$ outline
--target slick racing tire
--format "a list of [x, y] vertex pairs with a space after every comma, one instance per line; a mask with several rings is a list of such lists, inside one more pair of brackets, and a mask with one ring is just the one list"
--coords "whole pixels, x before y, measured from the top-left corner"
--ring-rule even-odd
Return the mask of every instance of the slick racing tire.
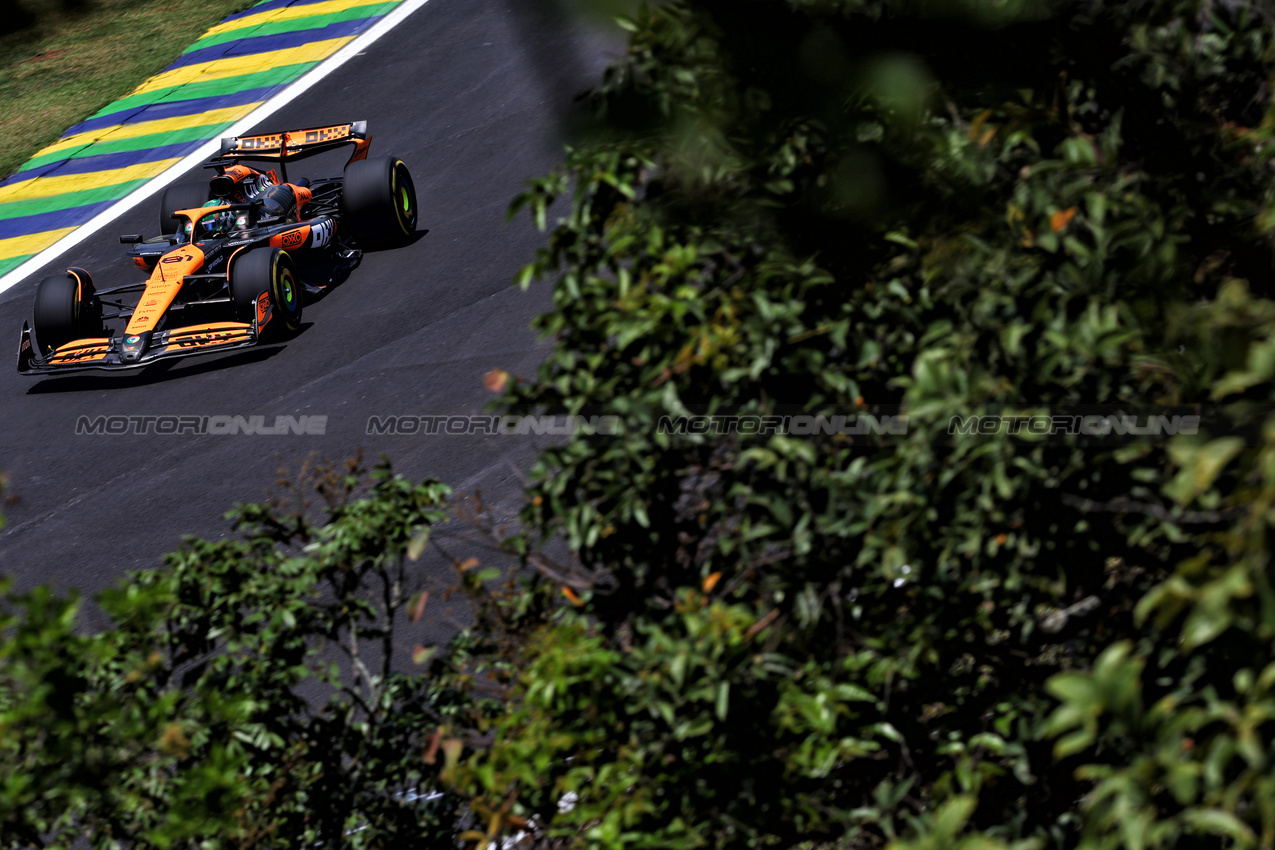
[[301, 286], [297, 279], [293, 263], [287, 252], [276, 248], [250, 250], [237, 257], [230, 271], [230, 287], [236, 313], [236, 320], [249, 323], [258, 315], [259, 298], [263, 294], [267, 295], [270, 307], [269, 319], [261, 329], [261, 339], [266, 340], [278, 339], [299, 329], [302, 315]]
[[106, 336], [102, 321], [102, 307], [88, 272], [82, 269], [72, 268], [61, 274], [46, 277], [37, 286], [33, 315], [33, 324], [37, 340], [45, 356], [55, 349], [77, 339]]
[[207, 183], [186, 183], [169, 186], [161, 195], [159, 215], [161, 235], [169, 235], [177, 232], [180, 222], [172, 217], [172, 213], [177, 210], [198, 208], [209, 200], [210, 191]]
[[391, 156], [384, 156], [349, 163], [344, 170], [342, 200], [345, 223], [356, 243], [363, 248], [392, 247], [406, 244], [415, 233], [417, 222], [417, 201], [413, 182], [407, 167], [401, 160]]

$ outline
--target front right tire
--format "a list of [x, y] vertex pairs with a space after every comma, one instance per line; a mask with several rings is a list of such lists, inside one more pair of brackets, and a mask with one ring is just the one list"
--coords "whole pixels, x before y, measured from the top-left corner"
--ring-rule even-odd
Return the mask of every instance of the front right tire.
[[74, 340], [106, 336], [102, 320], [102, 305], [96, 294], [91, 277], [84, 269], [72, 268], [61, 274], [46, 277], [37, 286], [33, 315], [33, 325], [36, 337], [44, 356], [48, 356], [52, 351]]

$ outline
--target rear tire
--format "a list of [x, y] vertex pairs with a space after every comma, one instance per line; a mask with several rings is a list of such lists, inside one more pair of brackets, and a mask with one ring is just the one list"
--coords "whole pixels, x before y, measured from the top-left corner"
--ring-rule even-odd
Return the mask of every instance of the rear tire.
[[77, 339], [105, 336], [100, 299], [97, 298], [91, 277], [85, 270], [76, 268], [68, 270], [62, 274], [46, 277], [38, 284], [33, 313], [33, 324], [37, 340], [45, 356], [57, 348]]
[[210, 190], [207, 183], [187, 183], [171, 185], [161, 194], [159, 214], [161, 235], [169, 235], [177, 232], [180, 222], [171, 217], [176, 210], [198, 208], [209, 200]]
[[388, 247], [406, 244], [413, 236], [416, 230], [418, 210], [414, 185], [406, 165], [396, 157], [386, 156], [349, 163], [345, 168], [342, 194], [345, 223], [354, 239], [362, 247]]
[[261, 331], [262, 340], [273, 340], [297, 331], [300, 327], [302, 313], [301, 290], [291, 258], [285, 251], [275, 248], [250, 250], [237, 257], [230, 271], [230, 285], [237, 321], [250, 323], [257, 317], [258, 299], [264, 293], [268, 294], [271, 310], [270, 319]]

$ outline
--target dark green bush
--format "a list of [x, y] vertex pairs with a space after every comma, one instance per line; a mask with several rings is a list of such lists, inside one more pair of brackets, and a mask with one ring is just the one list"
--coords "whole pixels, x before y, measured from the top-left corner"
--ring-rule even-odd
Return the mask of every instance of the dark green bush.
[[[407, 582], [409, 562], [421, 551], [447, 490], [437, 483], [409, 484], [378, 469], [367, 492], [358, 491], [363, 477], [354, 469], [320, 469], [299, 479], [291, 506], [243, 506], [232, 514], [239, 537], [213, 542], [191, 540], [159, 570], [140, 572], [98, 600], [117, 627], [95, 635], [76, 628], [78, 600], [56, 598], [45, 589], [3, 601], [0, 625], [0, 847], [71, 847], [87, 836], [94, 847], [406, 846], [410, 841], [451, 839], [456, 808], [450, 799], [424, 805], [417, 798], [432, 791], [434, 770], [422, 761], [430, 730], [450, 712], [451, 699], [435, 678], [402, 672], [406, 655], [394, 641], [407, 627], [405, 612], [420, 613]], [[306, 500], [322, 496], [320, 522]]]
[[[564, 535], [592, 576], [574, 587], [584, 605], [544, 627], [492, 747], [472, 753], [461, 787], [524, 805], [561, 837], [591, 846], [881, 845], [941, 846], [957, 841], [1135, 847], [1222, 840], [1269, 845], [1275, 836], [1269, 715], [1275, 596], [1266, 577], [1271, 382], [1271, 80], [1275, 47], [1270, 10], [1249, 4], [1202, 2], [685, 2], [645, 6], [629, 18], [630, 50], [594, 95], [608, 131], [520, 198], [542, 225], [567, 202], [524, 280], [555, 278], [555, 308], [538, 326], [558, 342], [536, 377], [512, 385], [502, 401], [571, 413], [605, 410], [625, 417], [625, 439], [582, 438], [544, 453], [525, 519], [546, 538]], [[1171, 410], [1203, 420], [1198, 436], [1107, 440], [948, 433], [953, 415]], [[671, 436], [656, 433], [660, 417], [692, 412], [777, 413], [905, 413], [907, 435]], [[554, 814], [565, 790], [580, 796], [571, 812]]]

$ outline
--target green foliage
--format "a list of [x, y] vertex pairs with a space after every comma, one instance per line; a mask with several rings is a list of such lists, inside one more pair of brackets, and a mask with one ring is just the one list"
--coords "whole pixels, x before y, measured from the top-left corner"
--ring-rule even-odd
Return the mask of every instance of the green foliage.
[[[1275, 64], [1275, 34], [1266, 11], [1243, 4], [1165, 0], [1143, 4], [686, 0], [643, 6], [624, 21], [631, 46], [593, 95], [604, 127], [517, 200], [550, 237], [518, 282], [554, 278], [555, 307], [537, 325], [556, 345], [536, 376], [511, 384], [503, 403], [624, 417], [624, 439], [578, 438], [542, 454], [524, 519], [544, 541], [564, 536], [582, 566], [569, 607], [529, 642], [511, 713], [449, 780], [487, 805], [532, 815], [556, 838], [578, 846], [756, 846], [838, 841], [838, 846], [1164, 846], [1197, 840], [1271, 844], [1264, 672], [1272, 658], [1265, 533], [1274, 488], [1271, 342], [1272, 130], [1268, 86]], [[1219, 433], [1112, 443], [948, 432], [953, 415], [1054, 413], [1076, 404], [1111, 413], [1147, 404], [1194, 406]], [[699, 413], [775, 414], [906, 414], [907, 434], [662, 434], [660, 418]]]
[[[414, 674], [400, 645], [410, 593], [407, 548], [440, 519], [445, 487], [430, 481], [415, 486], [379, 467], [359, 499], [360, 469], [309, 469], [294, 486], [294, 504], [242, 506], [230, 515], [241, 536], [213, 542], [190, 540], [159, 571], [139, 572], [98, 600], [116, 628], [89, 635], [77, 624], [80, 603], [42, 590], [7, 598], [0, 653], [0, 841], [5, 847], [70, 846], [86, 835], [95, 847], [250, 846], [394, 846], [451, 836], [454, 808], [444, 801], [425, 806], [415, 797], [430, 792], [432, 772], [420, 759], [429, 732], [452, 711], [442, 679]], [[322, 522], [309, 499], [322, 497]]]

